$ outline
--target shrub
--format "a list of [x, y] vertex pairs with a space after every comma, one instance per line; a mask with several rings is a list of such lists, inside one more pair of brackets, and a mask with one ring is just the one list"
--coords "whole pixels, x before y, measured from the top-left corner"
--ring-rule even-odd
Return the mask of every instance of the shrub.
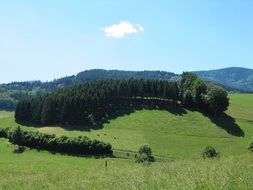
[[7, 129], [0, 129], [0, 137], [7, 137], [11, 143], [15, 144], [19, 146], [23, 146], [31, 148], [35, 148], [39, 150], [47, 150], [55, 152], [61, 152], [71, 154], [79, 154], [100, 155], [110, 155], [113, 153], [111, 144], [105, 143], [101, 141], [95, 140], [91, 140], [87, 137], [82, 136], [74, 137], [69, 137], [65, 136], [57, 137], [54, 135], [39, 133], [40, 132], [26, 131], [22, 130], [19, 126], [14, 131], [10, 131]]
[[8, 138], [9, 130], [9, 128], [1, 128], [0, 131], [0, 138]]
[[253, 143], [252, 141], [249, 145], [248, 150], [252, 152], [253, 152]]
[[150, 146], [146, 145], [144, 145], [140, 147], [139, 150], [139, 154], [146, 154], [147, 156], [151, 156], [152, 155], [152, 151]]
[[213, 158], [218, 156], [219, 154], [215, 149], [214, 147], [208, 146], [203, 150], [202, 155], [202, 157], [205, 158]]
[[150, 147], [151, 146], [145, 145], [144, 145], [140, 147], [139, 150], [139, 156], [137, 156], [135, 157], [135, 161], [139, 163], [150, 162], [154, 162], [155, 160], [153, 156], [152, 155], [152, 151]]
[[19, 125], [13, 132], [10, 136], [10, 142], [12, 142], [14, 144], [18, 145], [22, 145], [23, 140], [24, 140], [23, 138], [24, 134], [23, 136], [23, 132], [20, 127]]

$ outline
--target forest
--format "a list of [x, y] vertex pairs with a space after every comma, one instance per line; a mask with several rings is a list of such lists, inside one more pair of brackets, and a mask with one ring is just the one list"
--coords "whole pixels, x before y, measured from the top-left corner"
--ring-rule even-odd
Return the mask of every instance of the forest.
[[15, 113], [16, 122], [40, 125], [51, 125], [55, 124], [68, 125], [76, 125], [93, 124], [102, 121], [118, 111], [135, 104], [144, 104], [149, 101], [158, 102], [171, 102], [171, 105], [189, 107], [199, 109], [207, 112], [210, 114], [217, 115], [223, 113], [227, 108], [229, 104], [227, 93], [222, 87], [212, 84], [208, 84], [202, 80], [195, 74], [186, 71], [182, 76], [180, 83], [166, 80], [123, 79], [117, 79], [99, 80], [62, 89], [47, 95], [26, 100], [21, 100], [17, 105]]
[[5, 110], [14, 111], [16, 107], [17, 102], [24, 99], [29, 99], [34, 97], [41, 96], [59, 89], [72, 86], [76, 84], [82, 84], [93, 81], [97, 80], [116, 79], [128, 79], [132, 78], [141, 79], [157, 79], [168, 80], [175, 76], [176, 79], [177, 75], [171, 72], [159, 71], [126, 71], [112, 70], [94, 69], [92, 70], [88, 70], [81, 72], [76, 75], [68, 76], [57, 79], [50, 81], [45, 82], [37, 81], [13, 82], [5, 84], [0, 84], [0, 110]]

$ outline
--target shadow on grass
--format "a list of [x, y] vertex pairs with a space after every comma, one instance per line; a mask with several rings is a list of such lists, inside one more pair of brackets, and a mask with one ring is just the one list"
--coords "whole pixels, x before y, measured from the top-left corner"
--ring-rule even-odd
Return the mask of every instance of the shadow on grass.
[[199, 112], [210, 119], [210, 121], [218, 127], [222, 128], [223, 129], [228, 133], [231, 135], [239, 137], [243, 137], [245, 136], [244, 132], [236, 122], [234, 118], [225, 113], [223, 113], [219, 115], [216, 116], [212, 115], [206, 111], [204, 111], [200, 109], [191, 108], [187, 108], [188, 110], [193, 111]]
[[115, 111], [110, 113], [105, 117], [99, 121], [92, 123], [84, 125], [59, 125], [66, 130], [72, 131], [73, 130], [85, 131], [98, 130], [103, 128], [104, 124], [109, 123], [111, 119], [112, 120], [122, 116], [129, 115], [135, 112], [136, 111], [145, 109], [148, 110], [154, 110], [167, 111], [172, 114], [176, 115], [181, 116], [187, 113], [185, 109], [179, 104], [170, 101], [156, 100], [141, 100], [138, 102], [139, 101], [132, 102], [127, 105], [123, 106], [121, 106]]
[[[57, 124], [57, 123], [50, 125], [46, 125], [47, 127], [54, 126], [59, 126], [69, 131], [77, 130], [80, 131], [86, 131], [97, 130], [102, 129], [105, 123], [109, 123], [111, 119], [115, 119], [122, 116], [129, 115], [134, 112], [140, 110], [144, 109], [151, 110], [158, 110], [167, 111], [172, 114], [176, 115], [181, 116], [187, 113], [185, 109], [179, 104], [171, 101], [170, 100], [152, 99], [135, 99], [134, 101], [125, 99], [123, 102], [118, 105], [112, 108], [112, 110], [109, 109], [105, 116], [104, 117], [100, 117], [94, 121], [92, 122], [82, 122], [81, 124], [75, 125], [70, 124], [66, 123]], [[33, 123], [18, 121], [16, 120], [17, 123], [28, 127], [33, 127], [38, 128], [45, 127], [45, 125], [37, 125]]]
[[209, 116], [210, 120], [219, 127], [225, 130], [230, 134], [234, 136], [240, 137], [244, 137], [245, 136], [244, 132], [236, 122], [234, 118], [230, 116], [225, 113], [224, 113], [221, 115], [216, 117], [212, 116]]
[[[113, 111], [107, 113], [106, 117], [104, 117], [92, 123], [86, 123], [79, 125], [57, 124], [66, 130], [71, 131], [75, 130], [82, 131], [88, 131], [102, 129], [105, 123], [110, 123], [110, 120], [112, 120], [122, 116], [129, 115], [134, 112], [140, 110], [144, 109], [151, 110], [156, 110], [167, 111], [172, 114], [179, 116], [181, 116], [187, 113], [186, 109], [180, 104], [170, 101], [166, 100], [152, 99], [137, 99], [134, 101], [128, 101], [130, 102], [125, 101], [123, 105], [118, 105], [118, 107], [113, 109]], [[187, 110], [200, 112], [204, 115], [209, 118], [212, 123], [221, 128], [225, 130], [230, 134], [234, 136], [243, 137], [245, 135], [243, 131], [240, 127], [236, 122], [234, 118], [224, 113], [221, 115], [215, 117], [206, 112], [204, 112], [198, 109], [191, 108], [187, 108]], [[38, 127], [44, 127], [40, 125], [35, 125], [27, 123], [20, 123], [27, 126]]]
[[18, 146], [14, 148], [13, 153], [18, 154], [22, 154], [24, 151], [25, 153], [26, 147], [20, 146]]
[[[57, 154], [63, 155], [66, 156], [72, 156], [86, 158], [93, 158], [97, 159], [106, 158], [117, 158], [112, 154], [114, 153], [110, 154], [81, 154], [69, 153], [54, 151], [49, 151], [50, 153], [54, 155]], [[46, 151], [48, 150], [43, 150]]]

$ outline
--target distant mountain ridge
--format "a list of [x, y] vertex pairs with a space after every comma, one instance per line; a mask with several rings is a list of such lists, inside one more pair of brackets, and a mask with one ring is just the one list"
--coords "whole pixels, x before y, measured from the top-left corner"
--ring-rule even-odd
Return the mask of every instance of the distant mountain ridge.
[[[72, 86], [72, 85], [85, 83], [90, 81], [108, 79], [126, 79], [130, 78], [143, 79], [175, 80], [180, 80], [180, 75], [171, 72], [161, 71], [130, 71], [112, 70], [94, 69], [92, 70], [88, 70], [81, 72], [76, 75], [69, 76], [58, 79], [48, 82], [35, 81], [19, 82], [14, 82], [6, 84], [0, 84], [0, 109], [11, 110], [15, 109], [16, 103], [20, 100], [43, 95], [64, 87]], [[253, 92], [253, 69], [249, 69], [237, 67], [233, 67], [229, 68], [215, 70], [205, 71], [196, 71], [195, 73], [203, 79], [210, 82], [218, 84], [230, 91]]]
[[96, 80], [111, 79], [120, 79], [124, 78], [126, 79], [130, 78], [145, 79], [157, 79], [168, 80], [172, 78], [172, 77], [179, 76], [176, 74], [171, 72], [161, 71], [131, 71], [113, 70], [93, 69], [92, 70], [88, 70], [81, 72], [76, 75], [71, 76], [69, 77], [65, 77], [55, 80], [54, 81], [49, 83], [58, 86], [64, 85], [65, 86], [69, 86], [73, 84], [79, 84], [87, 82]]
[[11, 110], [15, 109], [16, 103], [20, 100], [30, 98], [36, 96], [40, 96], [54, 91], [60, 88], [72, 86], [72, 85], [85, 83], [90, 81], [108, 79], [127, 79], [131, 78], [142, 79], [156, 79], [169, 80], [174, 77], [180, 76], [171, 72], [159, 71], [126, 71], [112, 70], [94, 69], [92, 70], [88, 70], [81, 72], [76, 75], [69, 76], [54, 80], [50, 82], [33, 81], [19, 82], [14, 82], [6, 84], [0, 84], [0, 109]]
[[142, 79], [150, 79], [169, 80], [173, 77], [175, 77], [180, 76], [172, 72], [160, 71], [133, 71], [111, 70], [97, 69], [93, 69], [91, 70], [86, 70], [75, 75], [63, 77], [49, 82], [33, 81], [17, 82], [13, 82], [5, 84], [0, 84], [0, 88], [2, 87], [10, 89], [15, 88], [27, 89], [31, 89], [35, 87], [45, 88], [47, 89], [54, 90], [57, 88], [65, 87], [74, 85], [75, 84], [80, 84], [96, 80], [113, 79], [127, 79], [131, 78]]
[[195, 72], [198, 76], [207, 81], [218, 83], [236, 90], [238, 91], [249, 92], [253, 92], [253, 69], [244, 68], [240, 67], [229, 67], [231, 68], [226, 68], [214, 70], [204, 71], [197, 71]]

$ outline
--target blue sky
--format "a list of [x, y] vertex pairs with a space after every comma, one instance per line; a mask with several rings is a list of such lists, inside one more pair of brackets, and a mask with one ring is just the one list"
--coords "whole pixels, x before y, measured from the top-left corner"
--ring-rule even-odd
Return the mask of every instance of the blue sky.
[[97, 68], [108, 69], [135, 70], [162, 70], [180, 73], [187, 70], [207, 70], [235, 66], [253, 68], [253, 0], [155, 0], [151, 1], [143, 0], [45, 0], [38, 1], [30, 0], [0, 0], [0, 83], [14, 81], [22, 81], [39, 79], [43, 81], [50, 80], [68, 75], [72, 75], [84, 70]]

